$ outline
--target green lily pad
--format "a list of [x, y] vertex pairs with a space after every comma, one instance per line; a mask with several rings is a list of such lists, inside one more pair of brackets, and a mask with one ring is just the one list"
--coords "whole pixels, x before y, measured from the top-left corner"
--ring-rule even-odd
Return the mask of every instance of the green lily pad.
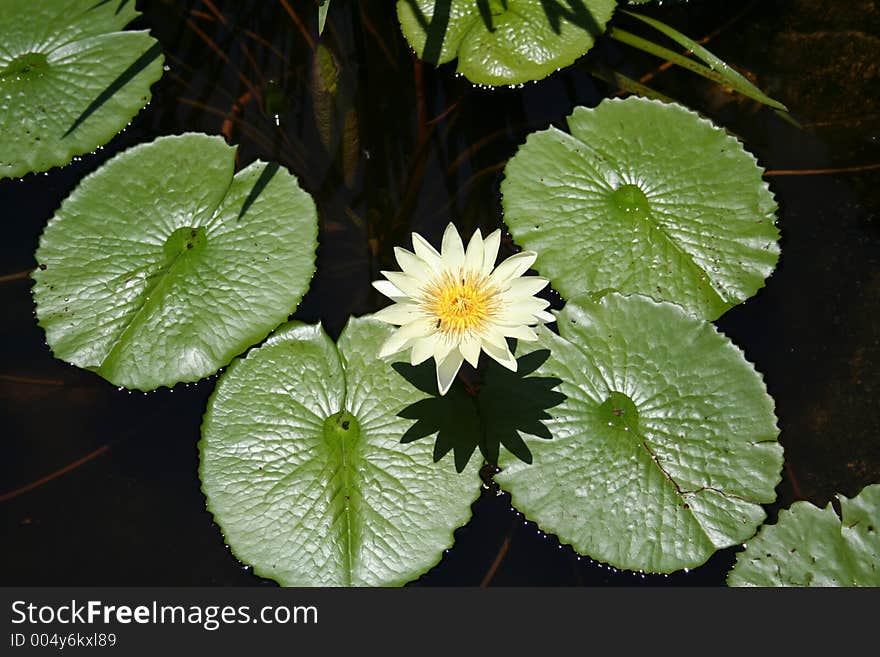
[[453, 530], [467, 521], [481, 485], [476, 464], [460, 475], [443, 463], [433, 463], [431, 446], [423, 441], [401, 445], [400, 438], [412, 422], [397, 416], [399, 409], [425, 396], [376, 355], [393, 328], [375, 319], [351, 319], [336, 347], [319, 326], [290, 324], [278, 330], [260, 348], [232, 364], [220, 379], [210, 400], [202, 429], [200, 475], [208, 506], [236, 557], [253, 566], [255, 573], [289, 586], [384, 586], [404, 584], [436, 564], [453, 541]]
[[0, 14], [0, 178], [15, 177], [69, 163], [74, 156], [90, 152], [107, 142], [129, 122], [150, 100], [150, 86], [162, 76], [164, 59], [158, 42], [145, 31], [122, 31], [138, 14], [133, 0], [3, 0], [3, 10]]
[[235, 149], [226, 145], [222, 138], [196, 134], [161, 138], [118, 154], [79, 184], [47, 225], [35, 257], [40, 266], [33, 273], [37, 318], [56, 357], [94, 371], [116, 385], [146, 390], [183, 381], [195, 381], [213, 373], [286, 320], [298, 304], [314, 272], [317, 226], [316, 208], [310, 196], [299, 187], [295, 177], [276, 165], [255, 162], [234, 176]]
[[534, 462], [530, 466], [509, 458], [502, 459], [496, 481], [512, 495], [512, 504], [546, 532], [551, 532], [583, 554], [620, 568], [663, 573], [699, 565], [718, 549], [734, 545], [752, 536], [765, 515], [761, 505], [775, 499], [775, 486], [779, 482], [782, 459], [772, 402], [758, 373], [737, 348], [710, 324], [689, 316], [678, 305], [655, 302], [644, 296], [610, 293], [595, 302], [582, 298], [569, 301], [558, 316], [559, 336], [542, 327], [540, 346], [550, 349], [551, 357], [536, 372], [563, 380], [559, 388], [567, 399], [547, 412], [553, 417], [545, 422], [554, 440], [530, 442]]
[[592, 47], [596, 37], [602, 33], [616, 6], [615, 0], [586, 0], [576, 3], [551, 0], [397, 0], [398, 17], [404, 36], [421, 58], [433, 64], [442, 64], [458, 58], [458, 71], [474, 83], [493, 86], [518, 84], [528, 81], [542, 79], [560, 68], [570, 65]]
[[539, 254], [535, 266], [564, 297], [613, 289], [625, 294], [637, 293], [680, 304], [696, 316], [711, 320], [755, 294], [775, 267], [779, 253], [775, 201], [762, 177], [762, 170], [737, 140], [684, 107], [634, 97], [623, 100], [604, 100], [596, 109], [577, 108], [568, 119], [569, 134], [553, 127], [531, 135], [507, 165], [501, 187], [505, 221], [518, 244]]
[[737, 562], [728, 575], [727, 582], [729, 586], [786, 586], [831, 587], [880, 586], [880, 483], [865, 487], [856, 497], [836, 496], [840, 506], [840, 517], [829, 503], [823, 510], [805, 501], [796, 502], [787, 510], [781, 510], [777, 524], [765, 526], [737, 557]]

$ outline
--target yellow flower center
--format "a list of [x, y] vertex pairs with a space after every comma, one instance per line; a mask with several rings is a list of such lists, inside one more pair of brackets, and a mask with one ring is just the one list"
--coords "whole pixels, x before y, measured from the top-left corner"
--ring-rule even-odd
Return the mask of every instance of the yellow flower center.
[[497, 312], [499, 305], [495, 288], [489, 286], [487, 277], [474, 274], [470, 272], [460, 272], [457, 277], [448, 272], [428, 286], [422, 305], [428, 313], [437, 320], [436, 328], [447, 335], [456, 337], [479, 330], [491, 316]]

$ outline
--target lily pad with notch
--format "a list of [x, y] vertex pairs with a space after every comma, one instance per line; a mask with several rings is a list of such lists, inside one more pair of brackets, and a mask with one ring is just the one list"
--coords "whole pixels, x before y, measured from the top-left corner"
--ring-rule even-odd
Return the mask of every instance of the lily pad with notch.
[[772, 402], [759, 375], [739, 350], [710, 324], [687, 315], [681, 307], [642, 296], [609, 293], [596, 300], [586, 296], [569, 301], [558, 315], [559, 336], [541, 327], [541, 343], [552, 355], [535, 373], [560, 379], [565, 402], [550, 409], [551, 419], [544, 421], [554, 440], [532, 442], [533, 462], [530, 466], [502, 454], [495, 481], [512, 496], [512, 505], [548, 533], [553, 533], [578, 552], [619, 568], [662, 573], [698, 566], [717, 550], [737, 544], [752, 536], [765, 516], [761, 505], [773, 501], [783, 459]]
[[33, 272], [36, 315], [55, 356], [96, 373], [117, 385], [144, 390], [197, 380], [212, 374], [250, 346], [262, 340], [295, 310], [315, 271], [317, 216], [313, 199], [300, 188], [294, 176], [277, 165], [256, 162], [234, 175], [235, 150], [218, 137], [192, 133], [164, 138], [123, 151], [80, 182], [47, 225], [35, 257], [40, 266]]
[[233, 552], [257, 574], [290, 586], [385, 586], [405, 584], [436, 564], [453, 541], [453, 531], [471, 518], [470, 506], [478, 496], [481, 486], [476, 463], [459, 474], [445, 464], [433, 462], [431, 445], [421, 442], [400, 445], [400, 437], [412, 422], [396, 415], [397, 410], [425, 396], [375, 355], [393, 328], [372, 318], [350, 319], [336, 346], [320, 327], [293, 323], [283, 326], [246, 357], [235, 361], [220, 379], [209, 402], [202, 428], [200, 475], [208, 506]]
[[753, 156], [733, 137], [682, 106], [634, 97], [623, 100], [604, 100], [596, 109], [576, 108], [567, 121], [570, 134], [553, 127], [530, 135], [507, 165], [501, 187], [505, 221], [518, 244], [539, 254], [535, 266], [565, 298], [612, 288], [624, 294], [637, 293], [682, 305], [697, 317], [712, 320], [755, 294], [775, 267], [779, 254], [776, 203]]
[[617, 3], [610, 0], [397, 0], [398, 17], [404, 36], [422, 59], [433, 64], [442, 64], [458, 58], [458, 71], [473, 83], [492, 86], [511, 85], [544, 78], [555, 71], [571, 64], [590, 49], [612, 15]]
[[124, 27], [139, 15], [133, 0], [4, 0], [0, 20], [0, 178], [15, 177], [67, 164], [76, 156], [93, 151], [116, 135], [150, 100], [150, 86], [162, 76], [164, 58], [160, 45], [147, 31], [123, 31]]
[[737, 557], [737, 561], [727, 578], [728, 586], [873, 587], [880, 586], [880, 483], [867, 486], [853, 498], [837, 495], [839, 514], [831, 503], [821, 509], [806, 501], [795, 502], [789, 509], [781, 511], [777, 524], [764, 526], [757, 535]]

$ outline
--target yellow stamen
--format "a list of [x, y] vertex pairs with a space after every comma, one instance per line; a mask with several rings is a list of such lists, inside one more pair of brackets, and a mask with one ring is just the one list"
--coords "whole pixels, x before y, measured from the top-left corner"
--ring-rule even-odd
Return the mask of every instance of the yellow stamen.
[[468, 272], [460, 272], [457, 277], [447, 271], [442, 277], [432, 282], [426, 289], [421, 305], [429, 315], [437, 320], [436, 328], [448, 336], [459, 336], [474, 331], [478, 331], [493, 314], [497, 313], [499, 306], [495, 288], [489, 286], [487, 277]]

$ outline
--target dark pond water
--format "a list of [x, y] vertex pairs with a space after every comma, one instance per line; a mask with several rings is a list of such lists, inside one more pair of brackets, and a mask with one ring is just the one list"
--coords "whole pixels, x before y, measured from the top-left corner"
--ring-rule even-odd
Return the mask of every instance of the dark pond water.
[[[0, 184], [4, 236], [0, 243], [0, 401], [3, 585], [274, 585], [253, 575], [230, 554], [206, 510], [196, 473], [200, 418], [215, 381], [147, 394], [129, 394], [90, 374], [53, 359], [34, 320], [29, 281], [21, 274], [36, 266], [32, 255], [45, 222], [80, 179], [120, 149], [163, 135], [195, 130], [224, 135], [238, 145], [241, 166], [257, 158], [276, 160], [295, 172], [318, 202], [321, 224], [318, 274], [295, 317], [338, 333], [347, 317], [376, 310], [383, 302], [368, 284], [382, 268], [393, 268], [392, 249], [414, 229], [436, 241], [450, 218], [466, 233], [478, 226], [488, 231], [500, 225], [499, 185], [504, 164], [530, 131], [560, 124], [575, 105], [592, 105], [616, 91], [586, 73], [589, 66], [610, 67], [636, 78], [655, 71], [651, 83], [738, 134], [765, 167], [781, 208], [782, 256], [778, 269], [756, 297], [725, 315], [717, 324], [757, 364], [776, 403], [787, 462], [776, 503], [767, 508], [770, 518], [797, 498], [825, 505], [836, 491], [852, 496], [869, 483], [880, 482], [880, 373], [880, 223], [880, 170], [785, 175], [787, 171], [866, 167], [880, 162], [880, 9], [873, 1], [796, 0], [729, 3], [707, 0], [649, 10], [693, 37], [710, 36], [709, 47], [790, 107], [802, 126], [796, 129], [769, 111], [677, 69], [655, 72], [659, 62], [607, 40], [574, 66], [534, 85], [491, 91], [474, 88], [448, 65], [436, 70], [415, 60], [399, 34], [391, 0], [334, 0], [322, 43], [335, 68], [335, 95], [316, 73], [313, 1], [154, 0], [137, 4], [144, 14], [132, 27], [149, 28], [165, 48], [168, 70], [153, 90], [154, 102], [105, 148], [63, 169]], [[576, 555], [514, 514], [506, 497], [485, 493], [442, 561], [416, 583], [427, 585], [522, 585], [721, 585], [737, 549], [722, 550], [700, 568], [666, 577], [615, 572]]]

